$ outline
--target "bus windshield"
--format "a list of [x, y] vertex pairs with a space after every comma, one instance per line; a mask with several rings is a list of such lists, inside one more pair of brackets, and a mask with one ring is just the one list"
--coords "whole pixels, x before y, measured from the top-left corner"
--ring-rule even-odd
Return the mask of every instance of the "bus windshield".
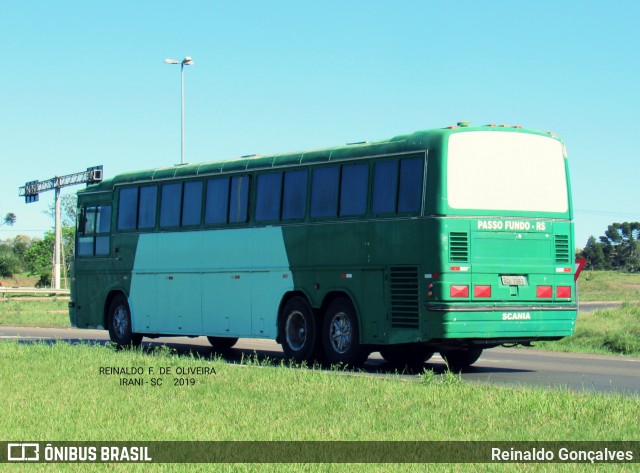
[[513, 132], [472, 131], [451, 134], [449, 138], [447, 178], [448, 202], [450, 207], [460, 209], [555, 212], [563, 213], [568, 211], [568, 191], [562, 145], [558, 140], [544, 136]]

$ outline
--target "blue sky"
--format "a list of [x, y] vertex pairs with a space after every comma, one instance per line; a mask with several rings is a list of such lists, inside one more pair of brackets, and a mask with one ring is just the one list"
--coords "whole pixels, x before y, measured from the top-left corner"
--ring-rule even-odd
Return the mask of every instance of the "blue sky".
[[174, 164], [180, 161], [180, 67], [163, 64], [163, 59], [191, 56], [196, 63], [185, 70], [186, 110], [186, 161], [195, 162], [225, 159], [253, 153], [274, 153], [379, 139], [423, 129], [444, 127], [466, 119], [476, 124], [503, 123], [558, 133], [568, 144], [578, 247], [592, 234], [599, 237], [613, 221], [640, 221], [637, 193], [640, 167], [636, 123], [640, 115], [640, 33], [637, 26], [640, 2], [552, 1], [520, 2], [496, 1], [270, 1], [142, 1], [4, 2], [0, 19], [1, 70], [0, 155], [0, 214], [15, 212], [18, 220], [14, 228], [0, 227], [0, 240], [22, 233], [40, 237], [53, 223], [43, 212], [53, 200], [52, 191], [41, 195], [39, 203], [26, 205], [17, 191], [26, 181], [73, 173], [103, 163], [106, 177], [127, 171]]

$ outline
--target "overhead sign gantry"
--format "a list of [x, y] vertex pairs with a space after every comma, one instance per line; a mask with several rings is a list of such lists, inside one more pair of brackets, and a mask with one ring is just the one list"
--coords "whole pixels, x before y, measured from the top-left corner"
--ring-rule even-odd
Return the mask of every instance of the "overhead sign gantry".
[[19, 196], [24, 196], [26, 204], [39, 201], [39, 193], [51, 190], [55, 190], [55, 232], [53, 276], [54, 289], [60, 289], [60, 267], [61, 245], [61, 188], [85, 183], [89, 184], [101, 182], [103, 178], [103, 165], [90, 167], [85, 171], [63, 176], [58, 176], [41, 181], [32, 181], [25, 183], [25, 186], [19, 188]]

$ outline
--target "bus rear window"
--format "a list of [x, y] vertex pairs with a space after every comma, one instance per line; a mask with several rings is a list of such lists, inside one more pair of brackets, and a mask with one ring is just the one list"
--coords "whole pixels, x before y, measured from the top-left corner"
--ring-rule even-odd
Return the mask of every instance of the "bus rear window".
[[448, 202], [450, 207], [461, 209], [521, 211], [563, 212], [568, 211], [568, 192], [564, 158], [561, 144], [558, 140], [548, 137], [523, 133], [491, 131], [478, 131], [456, 133], [449, 136], [447, 178]]

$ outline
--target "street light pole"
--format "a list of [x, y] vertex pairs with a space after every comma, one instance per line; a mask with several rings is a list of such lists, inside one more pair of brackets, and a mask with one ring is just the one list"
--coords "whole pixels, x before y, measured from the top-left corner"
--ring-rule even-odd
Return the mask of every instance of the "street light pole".
[[184, 159], [185, 153], [184, 125], [184, 65], [192, 65], [194, 62], [191, 57], [187, 56], [181, 61], [173, 59], [165, 59], [164, 62], [168, 64], [181, 64], [181, 164], [185, 163]]
[[61, 289], [61, 209], [61, 190], [60, 185], [56, 185], [55, 190], [55, 221], [54, 244], [53, 280], [54, 289]]

